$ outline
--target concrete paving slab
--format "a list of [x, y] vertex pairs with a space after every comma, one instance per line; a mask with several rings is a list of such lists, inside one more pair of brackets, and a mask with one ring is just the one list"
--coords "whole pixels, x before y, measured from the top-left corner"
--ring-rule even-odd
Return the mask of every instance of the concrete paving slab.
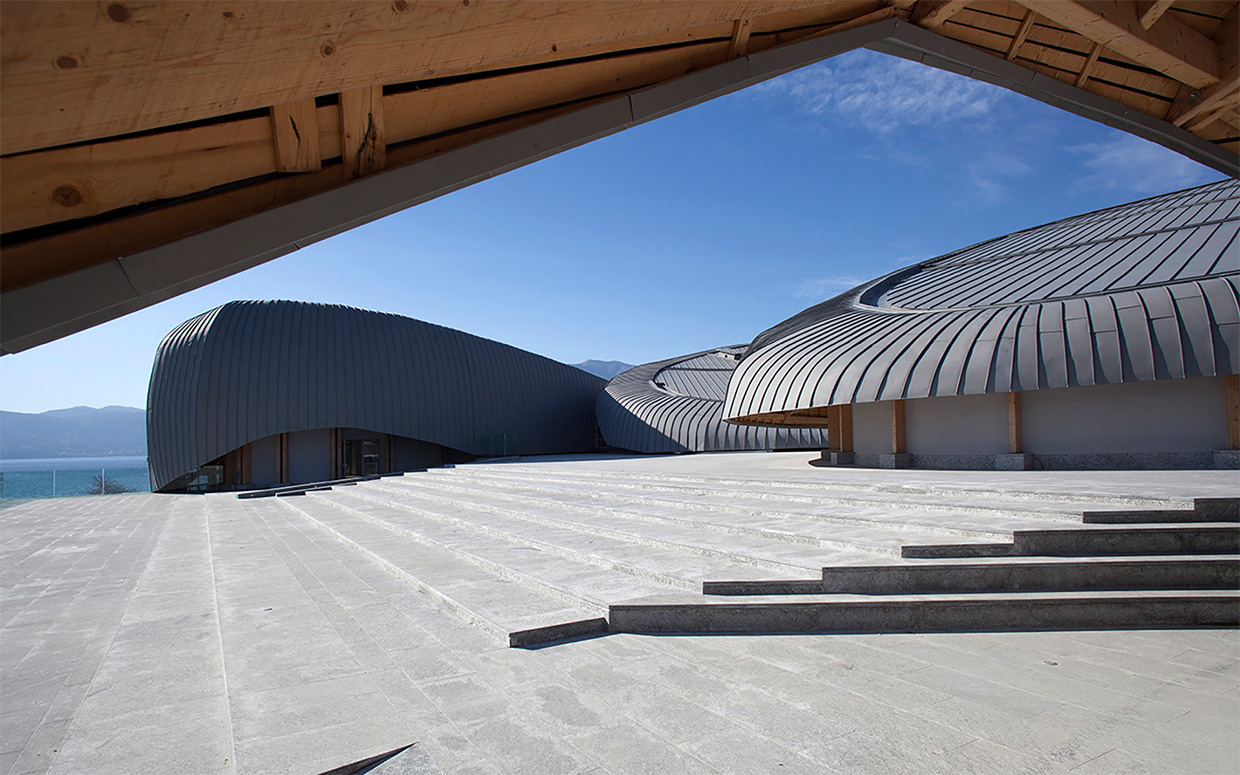
[[[372, 559], [272, 499], [245, 502], [223, 495], [179, 497], [150, 495], [22, 505], [0, 510], [0, 764], [0, 772], [72, 772], [209, 771], [226, 748], [236, 772], [318, 773], [416, 741], [442, 772], [897, 772], [1236, 772], [1240, 759], [1231, 731], [1240, 725], [1240, 631], [1166, 630], [909, 635], [665, 636], [613, 635], [527, 650], [509, 649]], [[621, 498], [647, 488], [650, 501], [678, 495], [718, 502], [718, 488], [740, 481], [757, 525], [778, 530], [777, 514], [803, 508], [816, 486], [833, 498], [904, 504], [899, 509], [868, 506], [897, 532], [918, 499], [989, 498], [1046, 517], [1070, 502], [1108, 505], [1188, 503], [1195, 494], [1234, 495], [1235, 483], [1208, 472], [1070, 472], [1061, 480], [1036, 472], [845, 471], [810, 468], [805, 452], [662, 458], [597, 457], [491, 464], [490, 486], [528, 475], [522, 509], [564, 487], [546, 480], [607, 480], [596, 498], [576, 497], [577, 519], [606, 527], [607, 511], [583, 509], [592, 500], [635, 509], [658, 539], [660, 505]], [[227, 695], [203, 694], [212, 672], [179, 667], [212, 638], [194, 612], [210, 608], [219, 619], [214, 642]], [[527, 565], [576, 585], [575, 574], [541, 557]], [[372, 549], [397, 556], [403, 539], [371, 532]], [[720, 548], [744, 553], [749, 534], [722, 530]], [[495, 512], [472, 512], [457, 503], [452, 514], [500, 525]], [[198, 740], [172, 751], [178, 728], [195, 729]], [[452, 473], [453, 487], [470, 487], [469, 465]], [[505, 502], [494, 489], [474, 502], [498, 509]], [[698, 519], [711, 515], [696, 501], [677, 514]], [[585, 553], [590, 543], [560, 531]], [[204, 532], [190, 531], [196, 508]], [[526, 537], [554, 533], [545, 523]]]

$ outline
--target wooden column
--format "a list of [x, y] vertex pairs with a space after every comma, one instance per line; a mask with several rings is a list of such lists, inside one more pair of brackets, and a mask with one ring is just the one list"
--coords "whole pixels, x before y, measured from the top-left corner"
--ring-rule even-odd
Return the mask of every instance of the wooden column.
[[252, 484], [252, 445], [248, 443], [241, 448], [241, 476], [240, 483], [245, 484]]
[[1235, 450], [1240, 448], [1240, 375], [1227, 375], [1224, 377], [1225, 393], [1227, 437], [1228, 449]]
[[827, 406], [827, 424], [828, 441], [827, 449], [833, 451], [841, 451], [840, 432], [841, 406]]
[[853, 452], [853, 409], [852, 404], [845, 404], [840, 406], [839, 421], [840, 438], [839, 451], [849, 453]]
[[278, 435], [277, 452], [277, 463], [278, 475], [280, 483], [289, 483], [289, 442], [288, 433], [282, 433]]
[[1021, 392], [1010, 392], [1007, 394], [1008, 400], [1008, 420], [1009, 442], [1009, 453], [1015, 454], [1023, 452], [1021, 397]]
[[340, 467], [340, 453], [339, 449], [340, 441], [340, 428], [331, 428], [329, 432], [329, 463], [330, 479], [335, 479], [342, 478]]
[[892, 401], [892, 454], [907, 454], [905, 408], [905, 402], [902, 398]]

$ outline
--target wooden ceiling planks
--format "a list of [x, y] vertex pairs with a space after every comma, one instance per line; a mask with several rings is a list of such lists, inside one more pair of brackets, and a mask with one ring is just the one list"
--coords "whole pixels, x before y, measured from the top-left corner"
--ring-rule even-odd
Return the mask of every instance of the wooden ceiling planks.
[[570, 3], [535, 0], [516, 2], [284, 2], [197, 0], [142, 4], [8, 0], [0, 5], [2, 74], [6, 118], [1, 151], [6, 154], [159, 128], [377, 84], [397, 83], [569, 58], [626, 47], [624, 41], [650, 34], [670, 34], [704, 25], [769, 14], [776, 10], [815, 5], [815, 0], [614, 0]]
[[0, 172], [0, 232], [4, 233], [0, 290], [7, 291], [159, 245], [334, 188], [351, 178], [410, 163], [589, 105], [783, 44], [895, 16], [1183, 128], [1234, 153], [1237, 149], [1237, 0], [1184, 0], [1156, 3], [1127, 0], [641, 0], [393, 2], [286, 2], [199, 0], [149, 4], [7, 0], [0, 5], [0, 85], [3, 95]]

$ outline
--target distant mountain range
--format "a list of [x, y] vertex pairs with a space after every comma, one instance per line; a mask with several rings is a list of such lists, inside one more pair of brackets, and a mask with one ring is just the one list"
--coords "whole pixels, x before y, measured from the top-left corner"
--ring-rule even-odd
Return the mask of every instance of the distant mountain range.
[[634, 367], [633, 365], [618, 361], [606, 361], [589, 359], [573, 365], [592, 374], [604, 379], [609, 380], [618, 374]]
[[117, 406], [98, 408], [80, 406], [34, 414], [0, 411], [0, 459], [107, 456], [138, 456], [147, 454], [145, 418], [145, 410], [136, 408]]

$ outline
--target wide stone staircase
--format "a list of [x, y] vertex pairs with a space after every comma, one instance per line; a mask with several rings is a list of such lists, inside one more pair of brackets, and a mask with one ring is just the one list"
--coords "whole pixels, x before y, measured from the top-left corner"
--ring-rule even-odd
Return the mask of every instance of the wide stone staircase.
[[606, 633], [738, 633], [965, 631], [1184, 626], [1238, 626], [1240, 620], [1240, 512], [1234, 497], [1183, 501], [960, 488], [837, 484], [601, 471], [518, 463], [491, 463], [438, 469], [277, 495], [265, 502], [322, 546], [344, 547], [459, 617], [515, 647]]

